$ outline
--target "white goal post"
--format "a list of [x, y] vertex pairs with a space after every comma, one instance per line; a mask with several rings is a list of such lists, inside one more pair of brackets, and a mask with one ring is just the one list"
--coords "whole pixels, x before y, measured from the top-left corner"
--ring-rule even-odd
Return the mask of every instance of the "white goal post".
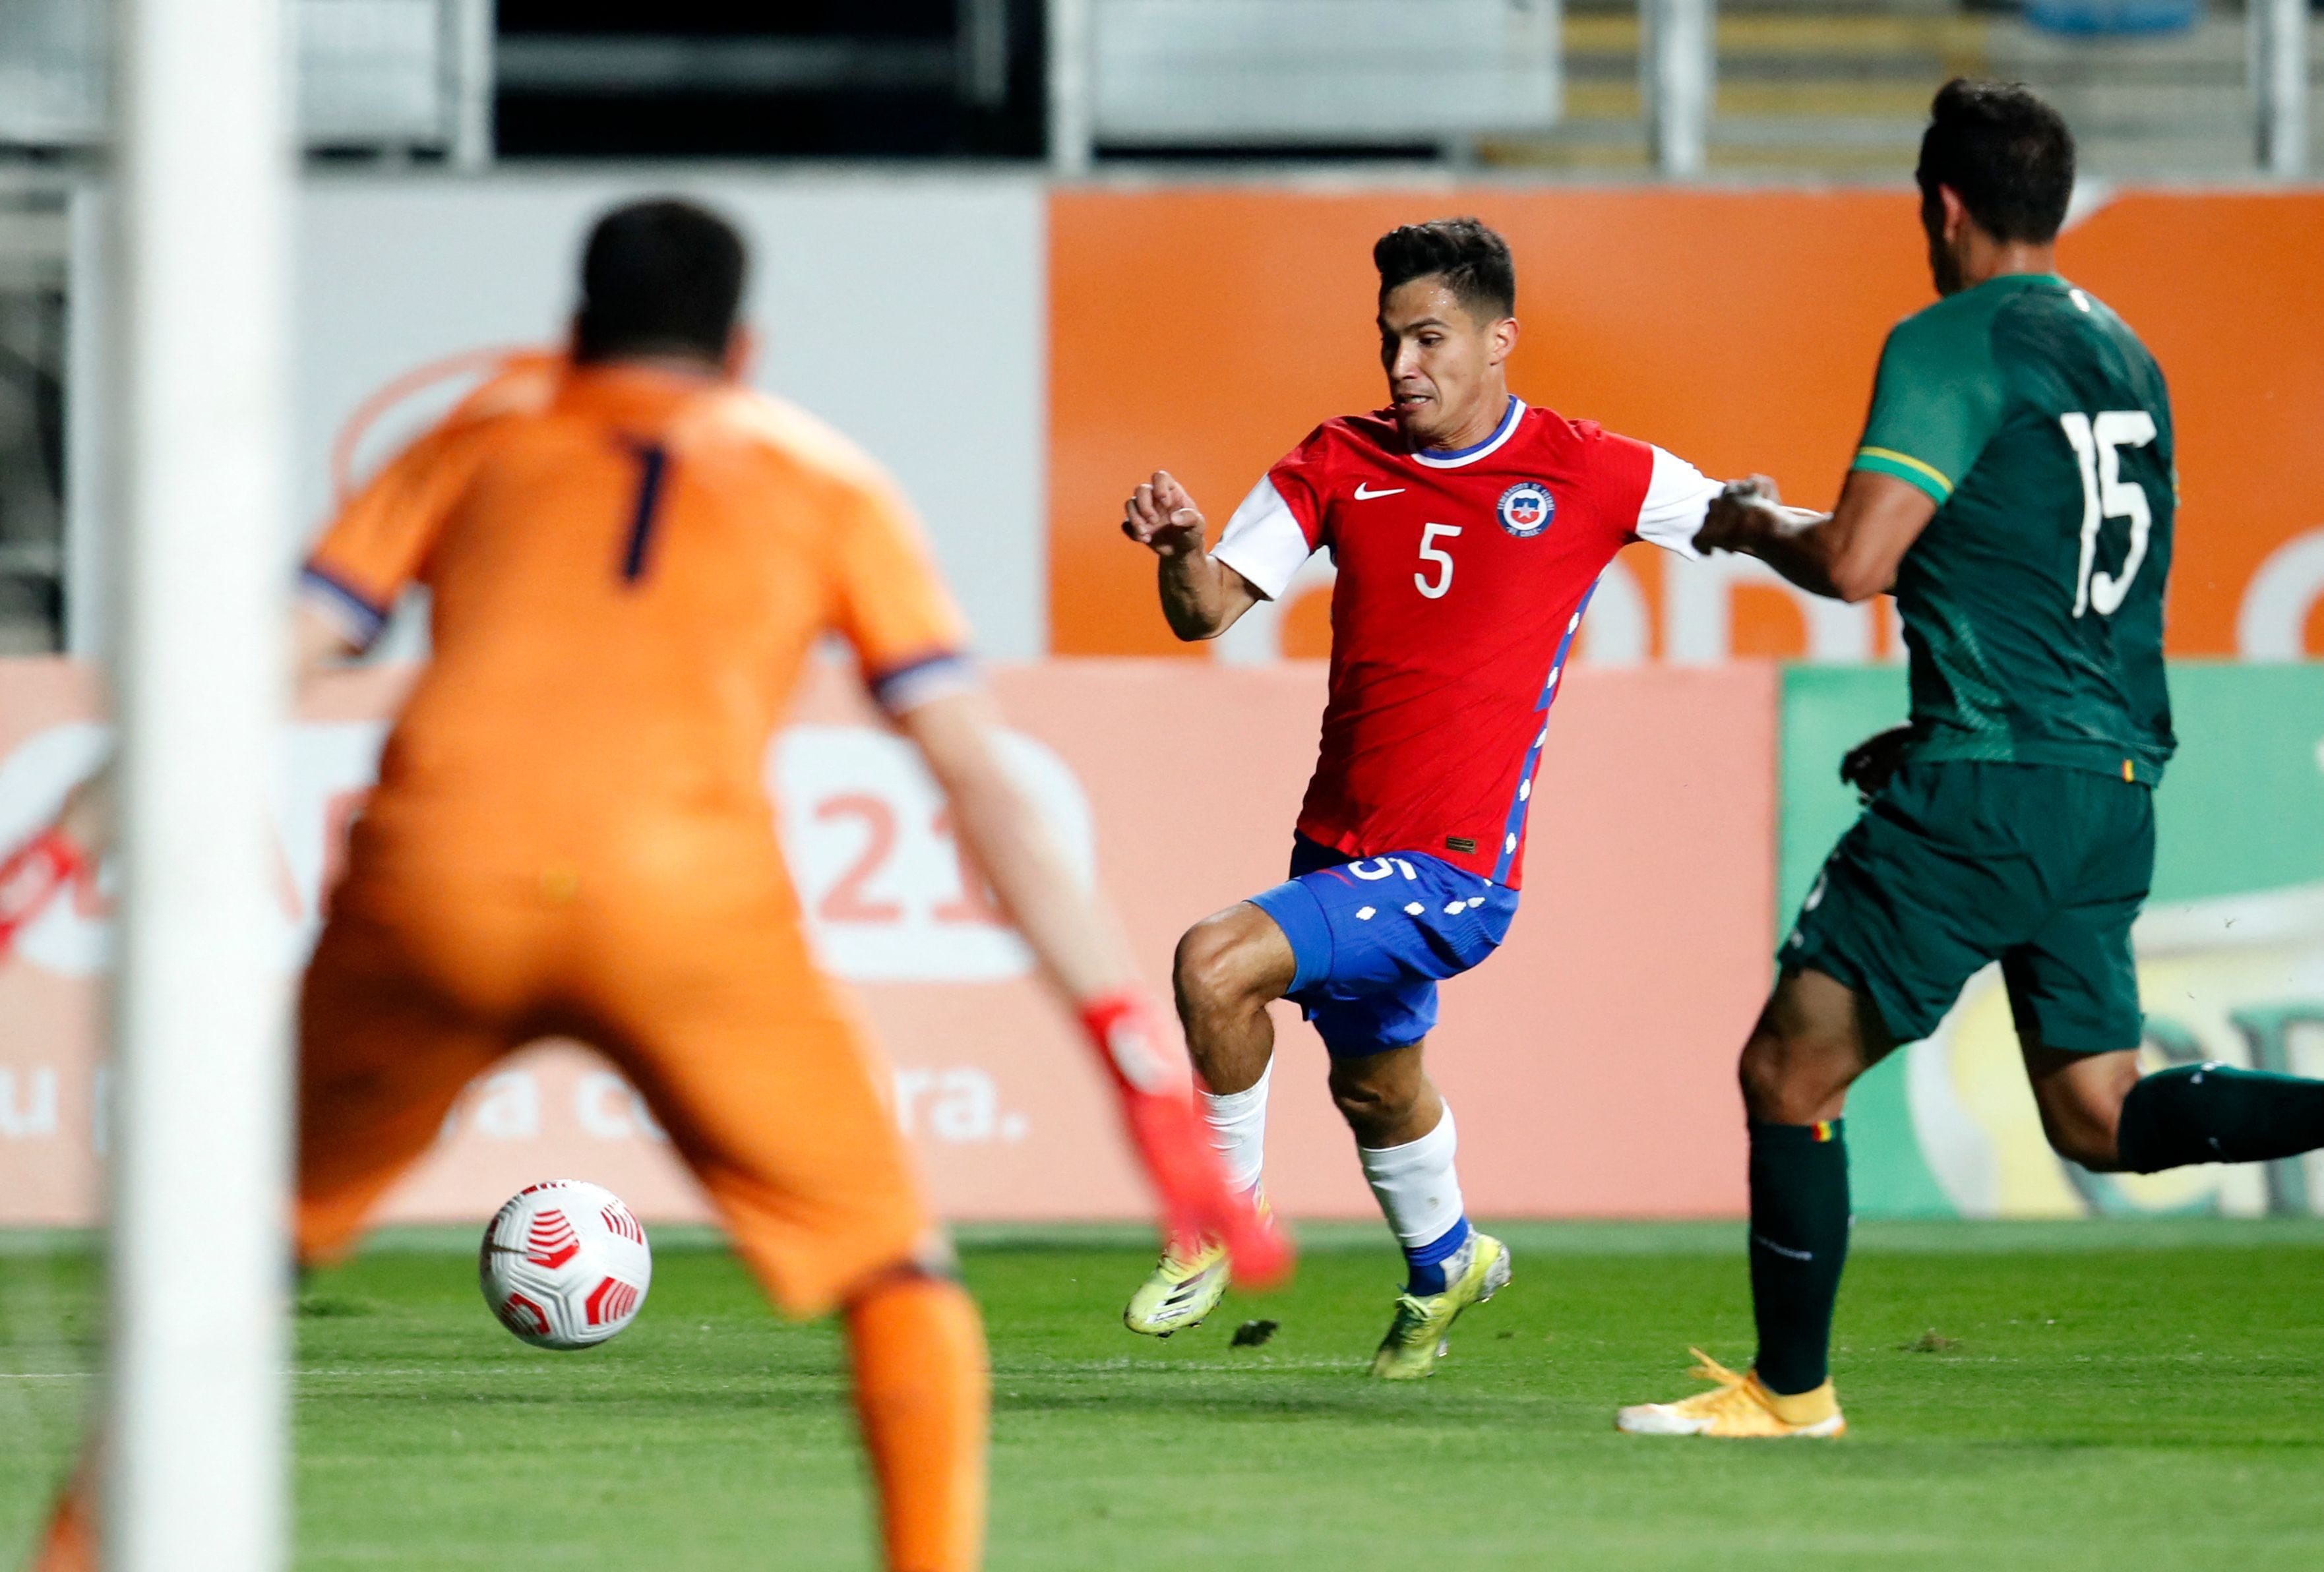
[[286, 1563], [284, 1324], [288, 1121], [285, 979], [271, 944], [267, 815], [284, 696], [285, 377], [290, 175], [281, 0], [115, 0], [114, 328], [114, 689], [121, 734], [117, 806], [124, 877], [113, 1013], [110, 1230], [111, 1334], [102, 1468], [104, 1555], [111, 1572], [275, 1572]]

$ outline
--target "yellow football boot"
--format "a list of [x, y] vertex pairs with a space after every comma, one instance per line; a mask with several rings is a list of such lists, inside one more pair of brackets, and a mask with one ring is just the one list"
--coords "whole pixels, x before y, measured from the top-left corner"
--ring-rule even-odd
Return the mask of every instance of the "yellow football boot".
[[1445, 1262], [1447, 1286], [1443, 1292], [1429, 1296], [1399, 1295], [1391, 1325], [1377, 1353], [1370, 1372], [1371, 1377], [1391, 1380], [1420, 1379], [1430, 1375], [1447, 1348], [1447, 1335], [1457, 1318], [1468, 1306], [1486, 1301], [1512, 1280], [1509, 1252], [1500, 1240], [1474, 1230], [1458, 1251]]
[[[1133, 1294], [1123, 1314], [1124, 1326], [1134, 1332], [1165, 1338], [1199, 1325], [1221, 1301], [1231, 1282], [1229, 1256], [1223, 1243], [1213, 1239], [1170, 1237], [1149, 1278]], [[1271, 1209], [1263, 1190], [1252, 1194], [1253, 1208], [1262, 1218], [1271, 1218]]]
[[1843, 1435], [1847, 1428], [1831, 1381], [1808, 1393], [1785, 1396], [1771, 1393], [1752, 1372], [1737, 1374], [1698, 1350], [1690, 1350], [1698, 1363], [1691, 1372], [1692, 1377], [1714, 1383], [1712, 1389], [1674, 1402], [1632, 1405], [1618, 1410], [1617, 1424], [1619, 1430], [1639, 1435], [1700, 1436], [1725, 1439], [1830, 1439]]
[[1228, 1254], [1222, 1244], [1204, 1239], [1168, 1240], [1153, 1273], [1134, 1292], [1123, 1313], [1124, 1325], [1134, 1332], [1163, 1338], [1199, 1325], [1219, 1303], [1230, 1284]]

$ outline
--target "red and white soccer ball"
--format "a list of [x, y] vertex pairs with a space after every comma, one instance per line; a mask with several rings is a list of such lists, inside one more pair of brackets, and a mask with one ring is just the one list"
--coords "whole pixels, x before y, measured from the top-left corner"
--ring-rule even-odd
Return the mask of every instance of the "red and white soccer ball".
[[497, 1317], [520, 1340], [540, 1347], [569, 1351], [602, 1343], [627, 1327], [643, 1304], [651, 1279], [651, 1256], [644, 1230], [620, 1199], [601, 1186], [581, 1181], [552, 1180], [529, 1186], [504, 1204], [484, 1233], [479, 1264], [483, 1294]]

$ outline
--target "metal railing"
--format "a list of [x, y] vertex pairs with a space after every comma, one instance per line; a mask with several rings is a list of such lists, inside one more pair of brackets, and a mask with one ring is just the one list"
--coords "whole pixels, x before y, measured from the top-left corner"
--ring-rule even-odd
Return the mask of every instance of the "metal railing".
[[[439, 152], [458, 167], [479, 168], [492, 161], [494, 0], [290, 0], [285, 15], [297, 48], [297, 130], [304, 144], [313, 148]], [[0, 145], [38, 151], [69, 151], [96, 147], [108, 136], [113, 40], [109, 6], [88, 0], [0, 0]]]
[[2307, 175], [2310, 146], [2310, 51], [2309, 0], [2250, 0], [2251, 76], [2257, 101], [2259, 159], [2264, 172], [2282, 179], [2300, 179]]
[[1673, 178], [1692, 178], [1704, 173], [1716, 84], [1715, 0], [1641, 0], [1639, 64], [1642, 102], [1652, 158], [1659, 171]]
[[[2132, 173], [2153, 168], [2148, 152], [2179, 144], [2161, 172], [2216, 177], [2255, 169], [2279, 180], [2308, 178], [2315, 132], [2310, 110], [2317, 76], [2308, 0], [2246, 0], [2245, 62], [2230, 66], [2235, 13], [2196, 15], [2182, 32], [2106, 37], [2104, 0], [2081, 7], [2095, 18], [2092, 32], [2060, 32], [2035, 18], [1972, 13], [1925, 0], [1802, 0], [1718, 7], [1715, 0], [1647, 0], [1604, 10], [1580, 0], [1563, 20], [1566, 105], [1577, 112], [1554, 131], [1519, 129], [1484, 150], [1485, 161], [1653, 171], [1672, 179], [1698, 178], [1715, 166], [1834, 173], [1891, 167], [1909, 152], [1929, 90], [1956, 70], [2022, 78], [2061, 98], [2077, 124], [2089, 123], [2098, 162]], [[1062, 179], [1086, 174], [1102, 148], [1142, 157], [1169, 151], [1148, 143], [1124, 150], [1108, 130], [1121, 118], [1108, 99], [1111, 33], [1143, 0], [1048, 0], [1049, 163]], [[1234, 25], [1240, 0], [1180, 0], [1180, 26]], [[2217, 148], [2222, 115], [2236, 121], [2256, 115], [2256, 154]], [[1609, 47], [1635, 52], [1635, 100], [1600, 73]], [[1908, 87], [1893, 70], [1900, 50], [1925, 56], [1925, 78]], [[1407, 11], [1452, 10], [1464, 0], [1404, 0]], [[1349, 115], [1347, 142], [1365, 141], [1366, 116]], [[1723, 61], [1739, 75], [1722, 82]]]

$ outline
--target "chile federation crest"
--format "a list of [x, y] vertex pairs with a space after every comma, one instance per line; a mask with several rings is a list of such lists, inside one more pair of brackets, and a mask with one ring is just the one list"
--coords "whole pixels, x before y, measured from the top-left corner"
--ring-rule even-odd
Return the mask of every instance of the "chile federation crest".
[[1498, 519], [1506, 532], [1516, 538], [1529, 538], [1541, 533], [1553, 521], [1555, 510], [1554, 498], [1545, 485], [1536, 481], [1522, 481], [1504, 491], [1497, 506]]

